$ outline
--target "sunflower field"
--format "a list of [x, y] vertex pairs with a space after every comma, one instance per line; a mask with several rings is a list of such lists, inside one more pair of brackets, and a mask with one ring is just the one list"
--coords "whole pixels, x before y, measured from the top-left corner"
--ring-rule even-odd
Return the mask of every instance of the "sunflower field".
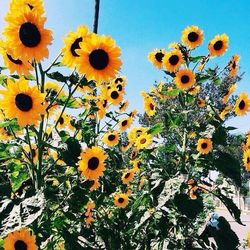
[[[2, 32], [0, 51], [3, 64], [0, 68], [0, 211], [0, 250], [27, 250], [46, 249], [50, 250], [107, 249], [115, 250], [172, 249], [219, 249], [231, 250], [250, 245], [250, 238], [245, 242], [241, 242], [224, 217], [214, 218], [216, 225], [207, 223], [215, 209], [216, 201], [221, 201], [237, 223], [241, 224], [241, 211], [231, 199], [232, 193], [231, 186], [241, 189], [244, 175], [250, 170], [250, 132], [233, 148], [231, 131], [236, 128], [227, 126], [226, 121], [232, 117], [246, 115], [250, 110], [250, 99], [246, 93], [234, 94], [237, 83], [243, 77], [238, 73], [240, 56], [234, 55], [226, 65], [210, 67], [209, 63], [226, 53], [230, 38], [225, 34], [217, 35], [207, 44], [207, 55], [194, 55], [197, 48], [204, 45], [204, 33], [198, 26], [190, 26], [184, 29], [179, 41], [170, 44], [168, 49], [155, 49], [148, 53], [148, 59], [156, 69], [164, 72], [165, 77], [147, 92], [141, 92], [145, 113], [138, 114], [137, 109], [128, 109], [129, 104], [125, 93], [127, 78], [119, 73], [122, 67], [121, 50], [111, 36], [98, 34], [98, 18], [99, 0], [96, 0], [94, 26], [93, 30], [86, 26], [80, 26], [63, 38], [64, 45], [52, 63], [48, 65], [49, 48], [53, 39], [52, 31], [47, 28], [43, 0], [10, 0], [9, 9], [5, 16], [6, 25]], [[221, 183], [210, 175], [215, 172], [221, 176]]]

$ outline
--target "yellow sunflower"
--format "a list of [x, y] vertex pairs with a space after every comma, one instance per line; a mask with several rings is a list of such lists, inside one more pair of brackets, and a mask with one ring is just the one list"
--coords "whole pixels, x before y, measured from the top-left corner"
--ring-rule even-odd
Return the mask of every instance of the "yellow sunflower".
[[117, 111], [118, 113], [122, 113], [122, 112], [126, 111], [127, 107], [128, 109], [129, 103], [128, 101], [123, 101], [125, 102], [120, 103], [119, 107]]
[[197, 104], [197, 106], [201, 108], [205, 107], [206, 103], [204, 99], [198, 99]]
[[108, 101], [106, 99], [102, 99], [102, 98], [98, 100], [96, 104], [96, 105], [98, 109], [97, 113], [98, 117], [100, 120], [103, 119], [109, 106]]
[[94, 146], [91, 148], [86, 148], [84, 152], [81, 153], [81, 160], [79, 161], [79, 165], [78, 170], [81, 171], [81, 175], [85, 177], [88, 180], [95, 180], [102, 176], [105, 169], [105, 159], [108, 157], [104, 151], [99, 147]]
[[224, 120], [226, 115], [230, 112], [231, 108], [230, 104], [229, 106], [228, 104], [219, 115], [222, 120]]
[[44, 88], [47, 95], [51, 97], [56, 97], [57, 95], [60, 96], [65, 96], [65, 94], [63, 90], [62, 90], [60, 85], [56, 82], [53, 82], [47, 81], [45, 84]]
[[148, 54], [148, 58], [151, 63], [156, 67], [160, 69], [161, 67], [162, 69], [163, 63], [163, 59], [165, 54], [165, 50], [161, 49], [156, 49], [154, 50]]
[[182, 42], [186, 45], [191, 49], [193, 49], [201, 45], [203, 41], [203, 31], [196, 26], [190, 26], [186, 28], [182, 31]]
[[27, 61], [19, 59], [18, 57], [14, 57], [13, 49], [5, 42], [6, 43], [2, 42], [0, 44], [0, 53], [2, 54], [4, 65], [5, 66], [7, 67], [11, 75], [12, 74], [15, 72], [19, 75], [25, 74], [23, 75], [28, 75], [32, 68], [31, 64]]
[[97, 179], [92, 181], [94, 182], [93, 183], [91, 187], [90, 186], [90, 190], [91, 192], [98, 189], [100, 186], [99, 180]]
[[30, 11], [25, 11], [20, 14], [15, 16], [15, 22], [11, 22], [4, 30], [4, 34], [10, 47], [13, 48], [14, 53], [16, 58], [20, 56], [22, 60], [30, 60], [34, 59], [38, 62], [44, 58], [48, 58], [49, 52], [47, 47], [52, 41], [52, 32], [44, 28], [44, 24], [46, 20], [46, 18], [38, 15], [37, 13]]
[[111, 147], [116, 146], [119, 142], [119, 140], [120, 136], [118, 132], [112, 131], [108, 131], [110, 132], [107, 132], [104, 136], [102, 140], [107, 146]]
[[239, 55], [233, 55], [231, 59], [228, 66], [229, 71], [229, 75], [232, 77], [236, 77], [238, 72], [239, 65], [238, 62], [240, 58]]
[[59, 118], [59, 121], [57, 127], [57, 128], [62, 129], [69, 128], [71, 130], [75, 129], [74, 128], [71, 124], [71, 119], [69, 115], [65, 113], [63, 113], [60, 117], [61, 111], [59, 111], [56, 115], [55, 119], [55, 123]]
[[142, 133], [135, 141], [135, 146], [136, 144], [137, 149], [142, 149], [147, 148], [151, 145], [153, 137], [152, 139], [152, 135], [146, 133]]
[[126, 77], [124, 76], [119, 76], [112, 80], [113, 83], [117, 85], [121, 84], [123, 86], [127, 85], [126, 84]]
[[121, 131], [125, 131], [127, 129], [132, 125], [133, 119], [130, 117], [126, 117], [128, 118], [124, 118], [118, 123], [118, 127], [119, 126]]
[[131, 148], [132, 144], [130, 141], [126, 141], [128, 142], [122, 144], [121, 149], [122, 152], [126, 152], [127, 151]]
[[212, 151], [213, 148], [211, 139], [205, 138], [200, 138], [197, 143], [197, 151], [202, 154], [207, 154]]
[[109, 89], [109, 90], [107, 94], [107, 98], [108, 102], [114, 105], [119, 105], [119, 103], [121, 103], [123, 99], [123, 94], [119, 92], [116, 88], [113, 88]]
[[114, 197], [114, 203], [117, 207], [121, 208], [125, 208], [128, 204], [128, 194], [126, 193], [116, 193]]
[[77, 59], [79, 58], [79, 55], [76, 50], [80, 49], [80, 42], [84, 42], [85, 38], [89, 36], [88, 30], [87, 26], [79, 26], [76, 32], [70, 32], [64, 40], [64, 42], [65, 46], [62, 49], [63, 56], [62, 59], [62, 63], [68, 67], [71, 68], [75, 67], [77, 63]]
[[165, 53], [165, 55], [163, 59], [163, 65], [166, 69], [167, 71], [172, 72], [176, 72], [179, 68], [184, 62], [182, 54], [180, 50], [175, 49], [175, 50], [170, 51]]
[[44, 114], [45, 108], [43, 104], [44, 100], [44, 95], [38, 91], [37, 86], [30, 87], [28, 82], [24, 78], [20, 78], [17, 82], [13, 82], [8, 79], [6, 89], [0, 91], [0, 94], [4, 97], [0, 101], [1, 108], [2, 108], [5, 114], [6, 118], [12, 119], [13, 118], [17, 118], [17, 121], [20, 126], [31, 125], [37, 125], [41, 114]]
[[228, 47], [229, 39], [227, 35], [225, 34], [221, 34], [223, 35], [217, 35], [209, 42], [208, 47], [209, 51], [211, 56], [222, 56], [226, 51]]
[[130, 170], [126, 170], [123, 174], [121, 179], [123, 184], [129, 184], [129, 182], [131, 182], [133, 180], [134, 176], [134, 170], [132, 169], [128, 169]]
[[235, 105], [234, 110], [235, 114], [239, 116], [243, 116], [247, 114], [250, 110], [250, 99], [246, 93], [241, 93], [238, 98]]
[[13, 135], [12, 134], [6, 127], [2, 127], [4, 128], [0, 128], [0, 141], [5, 142], [10, 140], [13, 139]]
[[176, 74], [175, 79], [174, 77], [174, 82], [178, 88], [185, 90], [191, 87], [195, 84], [195, 74], [191, 71], [193, 70], [187, 69], [183, 69], [179, 71]]
[[200, 86], [198, 85], [191, 87], [188, 91], [189, 94], [192, 95], [197, 95], [195, 94], [199, 93], [200, 89]]
[[230, 96], [235, 90], [237, 86], [236, 84], [232, 84], [227, 91], [228, 92], [224, 95], [222, 100], [223, 104], [226, 104]]
[[244, 150], [243, 158], [243, 162], [246, 169], [246, 171], [250, 171], [250, 149], [249, 149], [245, 151]]
[[36, 244], [36, 237], [33, 235], [32, 234], [30, 230], [26, 228], [23, 228], [21, 229], [8, 234], [6, 238], [4, 240], [3, 246], [4, 250], [37, 250], [38, 248]]
[[139, 127], [137, 128], [132, 128], [128, 133], [128, 137], [129, 141], [134, 142], [135, 142], [135, 141], [142, 133], [146, 133], [148, 130], [148, 128], [144, 127]]
[[151, 97], [146, 97], [148, 98], [144, 98], [144, 109], [147, 115], [150, 116], [154, 116], [156, 112], [157, 106], [157, 105], [153, 98]]
[[[38, 152], [37, 145], [33, 144], [31, 146], [31, 150], [29, 145], [24, 145], [23, 147], [25, 151], [29, 158], [29, 160], [30, 158], [35, 165], [38, 161]], [[26, 157], [26, 155], [24, 155], [24, 158], [28, 160]]]
[[81, 74], [85, 74], [86, 78], [89, 80], [94, 80], [100, 83], [101, 81], [108, 82], [112, 78], [114, 78], [120, 68], [122, 64], [120, 57], [121, 51], [120, 53], [120, 48], [116, 46], [115, 41], [109, 36], [99, 36], [95, 34], [91, 34], [91, 36], [85, 39], [84, 43], [80, 43], [81, 48], [75, 52], [80, 55], [77, 66], [78, 70]]
[[45, 12], [42, 0], [11, 0], [10, 4], [10, 8], [8, 13], [6, 14], [5, 19], [8, 22], [13, 22], [14, 20], [13, 16], [20, 13], [20, 12], [31, 11], [36, 13], [40, 16], [42, 16], [44, 13]]

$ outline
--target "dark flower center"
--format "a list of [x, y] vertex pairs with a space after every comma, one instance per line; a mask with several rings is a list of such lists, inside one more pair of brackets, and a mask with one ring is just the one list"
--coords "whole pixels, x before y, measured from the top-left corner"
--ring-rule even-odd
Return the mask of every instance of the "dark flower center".
[[27, 250], [28, 249], [27, 245], [24, 241], [20, 240], [17, 240], [14, 245], [15, 250]]
[[64, 124], [64, 119], [65, 118], [61, 117], [59, 118], [59, 122], [61, 125]]
[[115, 81], [116, 85], [118, 82], [122, 83], [123, 81], [123, 79], [119, 77], [118, 78], [117, 77]]
[[172, 65], [177, 65], [179, 61], [179, 57], [177, 55], [173, 55], [169, 57], [169, 63]]
[[112, 134], [108, 136], [108, 140], [111, 141], [115, 140], [116, 136]]
[[246, 101], [242, 100], [241, 101], [239, 104], [239, 109], [243, 110], [244, 109], [246, 105], [245, 106], [245, 102]]
[[32, 102], [32, 98], [29, 96], [25, 94], [21, 93], [19, 94], [17, 94], [15, 98], [15, 103], [18, 108], [22, 111], [27, 112], [32, 109], [33, 104]]
[[154, 110], [154, 106], [155, 107], [151, 102], [149, 106], [151, 110]]
[[106, 108], [107, 104], [107, 100], [104, 100], [102, 104], [103, 108]]
[[35, 47], [40, 43], [41, 39], [41, 35], [36, 25], [35, 25], [30, 22], [27, 22], [22, 24], [19, 30], [19, 37], [21, 41], [24, 45], [25, 46], [30, 48], [34, 48]]
[[121, 123], [122, 126], [126, 126], [128, 122], [129, 121], [125, 120]]
[[215, 42], [213, 47], [214, 47], [215, 50], [221, 50], [223, 46], [223, 42], [220, 40]]
[[146, 139], [144, 138], [140, 140], [141, 145], [142, 144], [145, 144], [146, 143]]
[[92, 170], [96, 170], [98, 168], [99, 164], [99, 159], [97, 157], [93, 157], [89, 159], [88, 164], [88, 168]]
[[181, 78], [181, 82], [184, 84], [188, 83], [190, 79], [188, 75], [183, 75]]
[[19, 59], [16, 60], [12, 58], [12, 56], [6, 53], [7, 56], [9, 60], [13, 63], [18, 65], [22, 65], [22, 61]]
[[125, 173], [127, 174], [123, 177], [126, 179], [129, 178], [130, 174], [131, 173]]
[[188, 40], [191, 42], [196, 42], [197, 41], [199, 36], [198, 35], [196, 32], [190, 32], [188, 35]]
[[234, 69], [236, 68], [236, 63], [237, 62], [233, 61], [232, 66], [233, 70]]
[[247, 157], [247, 164], [249, 164], [250, 162], [250, 157]]
[[201, 148], [204, 149], [206, 149], [208, 145], [207, 146], [207, 142], [206, 144], [205, 142], [201, 144]]
[[78, 38], [72, 43], [72, 44], [70, 48], [71, 54], [75, 57], [79, 57], [79, 56], [76, 52], [75, 50], [80, 49], [80, 42], [82, 42], [82, 37]]
[[124, 198], [121, 198], [121, 196], [118, 200], [119, 203], [123, 203], [124, 202]]
[[107, 67], [107, 66], [109, 62], [109, 57], [107, 53], [102, 49], [96, 49], [91, 52], [89, 56], [89, 62], [93, 68], [97, 69], [98, 70], [102, 70]]
[[157, 52], [155, 55], [155, 59], [159, 62], [161, 63], [164, 56], [165, 55], [161, 52]]
[[31, 4], [27, 4], [31, 11], [33, 8], [34, 8]]
[[120, 83], [118, 86], [117, 84], [117, 89], [118, 91], [122, 91], [123, 89], [123, 87]]
[[117, 99], [119, 97], [119, 93], [116, 91], [112, 91], [110, 96], [111, 96], [112, 99]]

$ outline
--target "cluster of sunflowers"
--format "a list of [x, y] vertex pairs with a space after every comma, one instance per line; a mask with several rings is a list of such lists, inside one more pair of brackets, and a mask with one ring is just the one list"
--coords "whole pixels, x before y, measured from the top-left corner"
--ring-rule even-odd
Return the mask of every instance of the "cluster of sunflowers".
[[[70, 32], [64, 40], [65, 45], [50, 66], [43, 68], [42, 61], [49, 56], [48, 45], [52, 44], [52, 32], [44, 27], [46, 19], [42, 0], [11, 0], [9, 11], [5, 18], [7, 24], [3, 33], [5, 40], [1, 41], [0, 47], [4, 65], [12, 75], [1, 75], [3, 88], [1, 92], [1, 143], [17, 141], [21, 154], [21, 158], [12, 159], [24, 166], [28, 167], [32, 182], [37, 190], [41, 190], [47, 181], [52, 181], [52, 186], [57, 187], [61, 184], [57, 177], [49, 177], [48, 170], [43, 167], [53, 160], [52, 166], [60, 166], [65, 168], [66, 176], [72, 172], [70, 164], [64, 159], [62, 151], [64, 150], [61, 140], [65, 134], [67, 138], [75, 138], [80, 141], [83, 148], [76, 157], [75, 162], [82, 177], [82, 182], [91, 182], [90, 192], [97, 190], [101, 187], [100, 179], [106, 169], [111, 150], [117, 150], [123, 154], [131, 152], [131, 157], [126, 157], [123, 164], [129, 167], [120, 166], [117, 172], [125, 191], [117, 190], [113, 196], [114, 205], [120, 208], [125, 208], [128, 204], [132, 186], [130, 184], [139, 173], [140, 154], [137, 152], [150, 147], [153, 137], [149, 132], [149, 128], [141, 127], [132, 129], [126, 134], [137, 114], [136, 110], [127, 113], [129, 102], [124, 100], [125, 92], [126, 78], [117, 75], [122, 63], [120, 58], [121, 52], [112, 37], [91, 33], [86, 26], [81, 26], [74, 32]], [[28, 228], [19, 229], [8, 234], [4, 241], [4, 249], [37, 249], [35, 238]], [[86, 205], [85, 218], [86, 225], [89, 226], [94, 220], [95, 203], [91, 198]], [[57, 72], [49, 73], [57, 66], [66, 66], [73, 71], [68, 78]], [[87, 123], [92, 130], [90, 137], [86, 140], [87, 133], [81, 125]], [[77, 119], [68, 110], [74, 108], [79, 114]], [[46, 81], [46, 76], [56, 81]], [[67, 186], [71, 187], [71, 183], [67, 180]], [[105, 117], [111, 118], [106, 122]]]
[[246, 171], [250, 171], [250, 133], [249, 131], [246, 135], [245, 143], [243, 145], [243, 161]]

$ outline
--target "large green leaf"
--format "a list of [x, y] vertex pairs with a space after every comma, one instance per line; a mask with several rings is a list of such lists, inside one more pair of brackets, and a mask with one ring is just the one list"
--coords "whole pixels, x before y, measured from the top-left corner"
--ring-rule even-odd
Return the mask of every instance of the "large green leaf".
[[241, 170], [240, 162], [231, 155], [225, 152], [218, 151], [218, 156], [215, 160], [215, 168], [227, 177], [231, 178], [235, 183], [236, 185], [240, 187], [241, 185], [241, 173], [240, 168]]

